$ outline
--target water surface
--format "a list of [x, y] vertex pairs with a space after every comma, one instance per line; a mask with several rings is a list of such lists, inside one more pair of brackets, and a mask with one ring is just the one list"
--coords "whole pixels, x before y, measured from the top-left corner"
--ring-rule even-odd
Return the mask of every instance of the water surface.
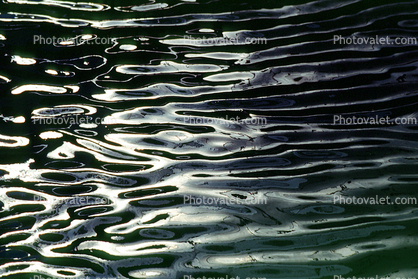
[[[417, 1], [244, 1], [192, 0], [156, 2], [138, 1], [104, 1], [92, 3], [63, 1], [2, 0], [0, 12], [0, 278], [19, 278], [53, 277], [62, 278], [184, 278], [192, 277], [316, 278], [392, 276], [390, 277], [417, 277], [417, 204], [338, 204], [335, 197], [360, 197], [417, 198], [417, 125], [335, 125], [334, 117], [414, 117], [417, 105], [418, 49], [416, 44], [335, 44], [334, 37], [418, 37]], [[103, 124], [85, 123], [93, 119], [103, 119]], [[215, 201], [236, 201], [228, 204]]]

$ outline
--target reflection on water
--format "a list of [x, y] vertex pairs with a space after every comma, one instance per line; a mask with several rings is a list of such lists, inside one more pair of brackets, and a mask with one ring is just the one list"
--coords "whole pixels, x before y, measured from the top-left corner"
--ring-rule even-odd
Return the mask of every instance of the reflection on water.
[[96, 3], [61, 1], [4, 0], [0, 7], [0, 86], [1, 90], [0, 121], [0, 277], [27, 278], [37, 276], [65, 278], [105, 277], [120, 278], [181, 278], [196, 277], [315, 278], [397, 276], [417, 276], [416, 204], [335, 203], [335, 197], [372, 199], [376, 197], [417, 198], [417, 125], [411, 123], [403, 125], [335, 125], [333, 116], [354, 117], [416, 117], [418, 48], [416, 44], [335, 44], [334, 37], [418, 37], [417, 2], [344, 0], [340, 1], [198, 1], [192, 0], [157, 2], [135, 1]]

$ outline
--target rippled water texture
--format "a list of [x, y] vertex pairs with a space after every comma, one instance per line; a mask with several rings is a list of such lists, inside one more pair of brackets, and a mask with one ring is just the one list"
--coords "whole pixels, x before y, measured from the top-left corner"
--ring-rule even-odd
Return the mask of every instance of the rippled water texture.
[[[160, 2], [107, 0], [103, 3], [38, 0], [2, 0], [0, 11], [0, 278], [86, 278], [185, 278], [196, 277], [313, 278], [400, 276], [418, 277], [417, 244], [417, 204], [337, 204], [334, 197], [418, 197], [418, 164], [417, 125], [334, 125], [334, 115], [365, 117], [391, 117], [414, 116], [417, 109], [418, 45], [336, 44], [333, 37], [418, 37], [418, 1], [323, 0], [317, 1], [261, 1], [171, 0]], [[186, 199], [243, 201], [239, 204], [225, 203], [200, 204]], [[83, 123], [79, 120], [104, 119], [103, 123]], [[50, 44], [40, 44], [42, 38], [49, 39]], [[67, 39], [52, 42], [53, 37]], [[237, 117], [250, 121], [236, 122]]]

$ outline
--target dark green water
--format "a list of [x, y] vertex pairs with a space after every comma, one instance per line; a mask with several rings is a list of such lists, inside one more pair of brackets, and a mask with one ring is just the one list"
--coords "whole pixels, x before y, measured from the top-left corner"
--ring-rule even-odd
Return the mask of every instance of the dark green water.
[[[416, 200], [418, 196], [418, 127], [417, 123], [343, 124], [334, 119], [415, 119], [418, 100], [418, 43], [360, 44], [342, 44], [333, 38], [390, 38], [418, 38], [418, 1], [225, 1], [211, 0], [150, 2], [144, 1], [103, 1], [92, 3], [38, 0], [2, 0], [0, 9], [0, 278], [183, 278], [214, 277], [267, 278], [331, 278], [366, 277], [418, 278], [418, 214]], [[372, 202], [381, 198], [390, 202], [377, 204]]]

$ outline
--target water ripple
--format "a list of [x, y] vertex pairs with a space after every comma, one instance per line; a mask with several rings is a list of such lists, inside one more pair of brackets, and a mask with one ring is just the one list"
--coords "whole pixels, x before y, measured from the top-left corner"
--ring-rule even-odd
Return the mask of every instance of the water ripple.
[[342, 38], [417, 38], [417, 2], [412, 0], [379, 2], [355, 0], [221, 2], [217, 0], [146, 2], [105, 1], [101, 3], [59, 1], [3, 0], [0, 16], [0, 87], [3, 92], [0, 113], [0, 277], [113, 278], [181, 278], [192, 277], [307, 278], [416, 276], [416, 204], [367, 204], [339, 203], [341, 199], [355, 197], [370, 201], [382, 197], [394, 200], [416, 199], [417, 123], [392, 124], [336, 124], [336, 118], [417, 118], [417, 44], [343, 44], [335, 42]]

